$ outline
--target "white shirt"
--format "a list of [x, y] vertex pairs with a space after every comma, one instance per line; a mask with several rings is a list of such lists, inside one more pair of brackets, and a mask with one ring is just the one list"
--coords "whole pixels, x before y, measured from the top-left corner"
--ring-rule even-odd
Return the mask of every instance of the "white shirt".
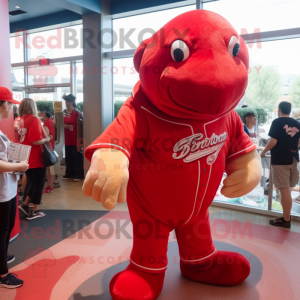
[[[9, 201], [15, 197], [17, 193], [17, 180], [18, 180], [16, 175], [11, 175], [7, 173], [1, 173], [0, 171], [0, 203]], [[0, 131], [0, 160], [8, 162], [8, 149], [10, 142], [8, 138], [3, 134], [1, 130]]]
[[250, 130], [247, 126], [247, 128], [250, 134], [251, 133], [255, 133], [255, 131], [254, 127], [251, 129]]

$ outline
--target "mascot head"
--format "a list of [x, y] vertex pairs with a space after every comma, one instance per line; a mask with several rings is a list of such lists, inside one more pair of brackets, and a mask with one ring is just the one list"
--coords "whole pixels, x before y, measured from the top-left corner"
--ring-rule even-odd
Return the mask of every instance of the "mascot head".
[[227, 20], [215, 13], [203, 10], [195, 10], [180, 15], [169, 22], [150, 38], [144, 41], [137, 49], [134, 56], [134, 65], [140, 76], [141, 87], [152, 103], [162, 111], [170, 115], [181, 118], [204, 118], [219, 117], [234, 109], [244, 94], [247, 86], [249, 59], [247, 45]]

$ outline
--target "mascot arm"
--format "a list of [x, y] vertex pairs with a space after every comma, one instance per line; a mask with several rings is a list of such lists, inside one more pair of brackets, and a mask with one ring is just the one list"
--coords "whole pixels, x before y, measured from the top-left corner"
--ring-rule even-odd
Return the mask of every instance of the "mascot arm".
[[261, 160], [259, 155], [256, 150], [254, 150], [246, 154], [232, 160], [226, 164], [226, 168], [227, 178], [224, 180], [223, 185], [221, 192], [225, 197], [231, 198], [235, 198], [240, 197], [250, 192], [259, 184], [261, 177]]
[[142, 119], [131, 104], [129, 99], [120, 110], [117, 117], [97, 139], [86, 149], [85, 154], [86, 158], [91, 161], [91, 165], [86, 177], [83, 187], [84, 196], [93, 197], [94, 201], [101, 202], [104, 208], [111, 210], [116, 206], [116, 203], [121, 203], [126, 201], [126, 191], [129, 175], [129, 161], [132, 150], [143, 129], [143, 124]]
[[225, 170], [228, 176], [224, 181], [221, 193], [228, 198], [234, 198], [243, 196], [251, 191], [259, 184], [261, 177], [261, 160], [259, 155], [256, 150], [256, 147], [248, 136], [244, 131], [244, 126], [238, 114], [233, 110], [231, 121], [232, 128], [231, 137], [231, 142], [226, 161]]

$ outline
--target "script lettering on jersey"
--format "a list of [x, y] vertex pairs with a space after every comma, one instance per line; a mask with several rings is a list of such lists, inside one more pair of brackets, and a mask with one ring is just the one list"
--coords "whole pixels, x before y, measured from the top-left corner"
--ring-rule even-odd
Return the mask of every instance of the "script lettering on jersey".
[[297, 127], [292, 127], [292, 128], [287, 125], [286, 124], [283, 128], [285, 129], [287, 134], [293, 137], [295, 136], [295, 134], [299, 132], [299, 129], [295, 128]]
[[204, 138], [202, 133], [195, 134], [185, 138], [176, 143], [173, 149], [174, 152], [172, 156], [175, 159], [182, 159], [186, 163], [192, 162], [199, 159], [207, 156], [207, 163], [210, 165], [214, 163], [217, 157], [227, 138], [228, 134], [225, 132], [219, 135], [214, 134], [209, 138]]

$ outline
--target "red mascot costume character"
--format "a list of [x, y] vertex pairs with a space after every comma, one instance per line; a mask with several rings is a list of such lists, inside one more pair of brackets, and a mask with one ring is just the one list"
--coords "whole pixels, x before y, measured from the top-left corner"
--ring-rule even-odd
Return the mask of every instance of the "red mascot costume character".
[[181, 272], [186, 277], [197, 282], [227, 286], [239, 284], [248, 277], [250, 270], [249, 262], [239, 253], [217, 251], [212, 241], [208, 209], [215, 196], [224, 172], [228, 173], [221, 193], [228, 197], [239, 197], [249, 192], [259, 183], [261, 172], [260, 160], [255, 146], [244, 132], [241, 121], [234, 109], [244, 94], [247, 86], [249, 57], [245, 42], [236, 31], [223, 17], [209, 11], [197, 10], [185, 13], [173, 19], [149, 39], [143, 42], [136, 51], [134, 57], [134, 65], [140, 76], [140, 81], [136, 84], [132, 95], [123, 105], [114, 121], [94, 143], [86, 149], [85, 156], [93, 161], [83, 187], [84, 194], [102, 203], [105, 208], [113, 209], [117, 202], [121, 203], [127, 200], [134, 233], [133, 247], [129, 266], [123, 271], [115, 275], [110, 284], [111, 297], [115, 300], [146, 300], [155, 299], [161, 291], [167, 266], [167, 249], [169, 233], [175, 229], [179, 247]]

